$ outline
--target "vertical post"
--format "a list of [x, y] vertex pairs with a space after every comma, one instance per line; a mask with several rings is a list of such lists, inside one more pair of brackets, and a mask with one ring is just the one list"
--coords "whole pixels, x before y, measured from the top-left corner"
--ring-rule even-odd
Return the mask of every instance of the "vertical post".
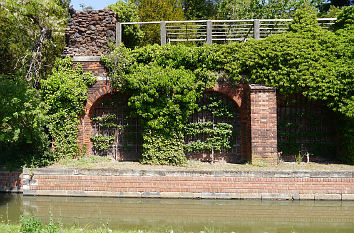
[[117, 22], [116, 25], [116, 42], [117, 48], [120, 44], [121, 42], [122, 44], [122, 26], [120, 22]]
[[161, 21], [160, 23], [161, 35], [160, 33], [161, 39], [161, 45], [166, 45], [167, 40], [166, 35], [166, 23], [165, 21]]
[[207, 22], [207, 34], [206, 43], [209, 45], [213, 44], [212, 43], [212, 22], [213, 21], [209, 20]]
[[255, 19], [254, 22], [254, 38], [255, 40], [259, 40], [260, 38], [260, 23], [259, 19]]

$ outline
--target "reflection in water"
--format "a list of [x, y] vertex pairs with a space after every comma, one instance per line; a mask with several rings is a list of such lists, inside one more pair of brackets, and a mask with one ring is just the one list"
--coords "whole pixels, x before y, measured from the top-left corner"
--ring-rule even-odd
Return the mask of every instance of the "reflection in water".
[[65, 225], [98, 226], [107, 225], [113, 229], [129, 230], [136, 229], [145, 229], [155, 231], [172, 229], [176, 232], [198, 232], [202, 231], [239, 232], [354, 232], [354, 202], [324, 201], [257, 201], [235, 200], [205, 200], [171, 199], [105, 198], [61, 197], [37, 197], [17, 195], [0, 195], [0, 218], [5, 221], [16, 221], [22, 212], [26, 215], [34, 215], [47, 223], [51, 217], [56, 221], [60, 221]]

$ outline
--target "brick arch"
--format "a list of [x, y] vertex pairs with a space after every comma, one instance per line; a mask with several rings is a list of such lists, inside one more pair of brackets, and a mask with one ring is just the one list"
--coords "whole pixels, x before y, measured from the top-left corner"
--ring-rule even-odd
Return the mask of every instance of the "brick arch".
[[241, 84], [236, 87], [232, 87], [228, 86], [220, 85], [217, 83], [214, 87], [209, 89], [205, 90], [205, 92], [217, 92], [223, 94], [231, 99], [236, 103], [240, 110], [243, 105], [243, 102], [245, 102], [244, 98], [243, 98], [246, 93], [244, 92], [247, 91], [246, 85]]
[[[277, 141], [277, 126], [276, 103], [276, 89], [258, 85], [240, 84], [237, 86], [231, 86], [218, 84], [211, 88], [204, 91], [212, 91], [221, 93], [229, 97], [236, 103], [239, 108], [241, 119], [241, 157], [246, 161], [255, 161], [260, 160], [267, 163], [273, 163], [276, 161]], [[88, 95], [88, 99], [85, 105], [84, 114], [80, 119], [80, 123], [78, 127], [78, 136], [79, 146], [82, 148], [86, 147], [87, 154], [90, 154], [92, 150], [92, 144], [90, 138], [93, 129], [91, 125], [90, 114], [96, 102], [108, 94], [111, 94], [118, 91], [112, 89], [110, 81], [97, 81], [89, 90]]]
[[[212, 88], [205, 90], [205, 92], [217, 92], [222, 94], [228, 97], [234, 101], [238, 107], [240, 112], [241, 120], [241, 157], [246, 160], [250, 158], [249, 143], [249, 137], [245, 136], [249, 134], [250, 130], [249, 117], [249, 113], [248, 109], [249, 103], [247, 96], [249, 96], [249, 89], [247, 84], [241, 84], [235, 87], [231, 87], [217, 84]], [[96, 103], [102, 98], [109, 94], [116, 93], [119, 91], [114, 89], [112, 89], [110, 81], [97, 81], [89, 90], [88, 95], [88, 99], [85, 105], [84, 111], [84, 115], [80, 118], [79, 133], [78, 135], [79, 145], [82, 148], [86, 148], [87, 155], [92, 152], [92, 143], [90, 139], [92, 132], [93, 128], [92, 128], [90, 116], [94, 108]]]
[[250, 139], [251, 139], [250, 108], [250, 89], [248, 84], [240, 84], [234, 87], [227, 85], [221, 85], [217, 83], [213, 88], [207, 89], [206, 88], [205, 92], [215, 92], [220, 93], [228, 97], [235, 102], [239, 109], [240, 115], [241, 125], [240, 129], [241, 139], [241, 159], [246, 161], [251, 161], [252, 157], [251, 153], [251, 144]]
[[98, 100], [102, 98], [108, 94], [117, 93], [118, 91], [112, 88], [110, 84], [100, 88], [91, 94], [89, 94], [89, 97], [85, 105], [85, 115], [87, 114], [89, 115], [92, 111], [93, 107]]
[[84, 113], [80, 119], [80, 123], [78, 127], [78, 135], [79, 147], [86, 150], [86, 155], [90, 155], [92, 151], [92, 143], [90, 138], [93, 128], [92, 128], [90, 115], [95, 105], [99, 100], [105, 96], [113, 93], [117, 93], [118, 91], [112, 88], [110, 81], [104, 80], [106, 81], [98, 81], [89, 89], [88, 94], [88, 99], [85, 105], [84, 109]]

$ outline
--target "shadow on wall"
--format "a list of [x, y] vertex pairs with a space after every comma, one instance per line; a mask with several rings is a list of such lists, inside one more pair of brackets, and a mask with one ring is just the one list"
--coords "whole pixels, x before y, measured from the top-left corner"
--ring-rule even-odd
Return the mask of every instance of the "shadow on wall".
[[9, 171], [4, 168], [0, 168], [0, 192], [14, 192], [14, 193], [23, 191], [22, 190], [22, 169], [20, 170], [13, 171]]
[[277, 110], [278, 126], [278, 151], [282, 152], [281, 160], [286, 161], [294, 161], [297, 159], [307, 161], [306, 154], [308, 154], [310, 162], [328, 162], [334, 160], [337, 153], [337, 134], [335, 117], [333, 112], [328, 109], [325, 105], [319, 102], [310, 101], [299, 95], [288, 97], [278, 96], [278, 106]]

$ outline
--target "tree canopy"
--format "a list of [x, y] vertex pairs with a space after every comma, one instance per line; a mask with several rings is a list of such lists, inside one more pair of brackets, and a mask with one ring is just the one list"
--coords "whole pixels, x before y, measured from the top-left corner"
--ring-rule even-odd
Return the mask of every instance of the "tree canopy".
[[23, 1], [15, 0], [5, 0], [0, 2], [0, 26], [2, 30], [0, 32], [0, 56], [1, 60], [0, 65], [0, 71], [8, 74], [20, 73], [24, 75], [27, 81], [32, 81], [34, 85], [38, 84], [40, 76], [47, 74], [47, 72], [54, 63], [56, 57], [61, 55], [65, 42], [64, 34], [68, 18], [68, 1], [46, 0], [27, 0]]

